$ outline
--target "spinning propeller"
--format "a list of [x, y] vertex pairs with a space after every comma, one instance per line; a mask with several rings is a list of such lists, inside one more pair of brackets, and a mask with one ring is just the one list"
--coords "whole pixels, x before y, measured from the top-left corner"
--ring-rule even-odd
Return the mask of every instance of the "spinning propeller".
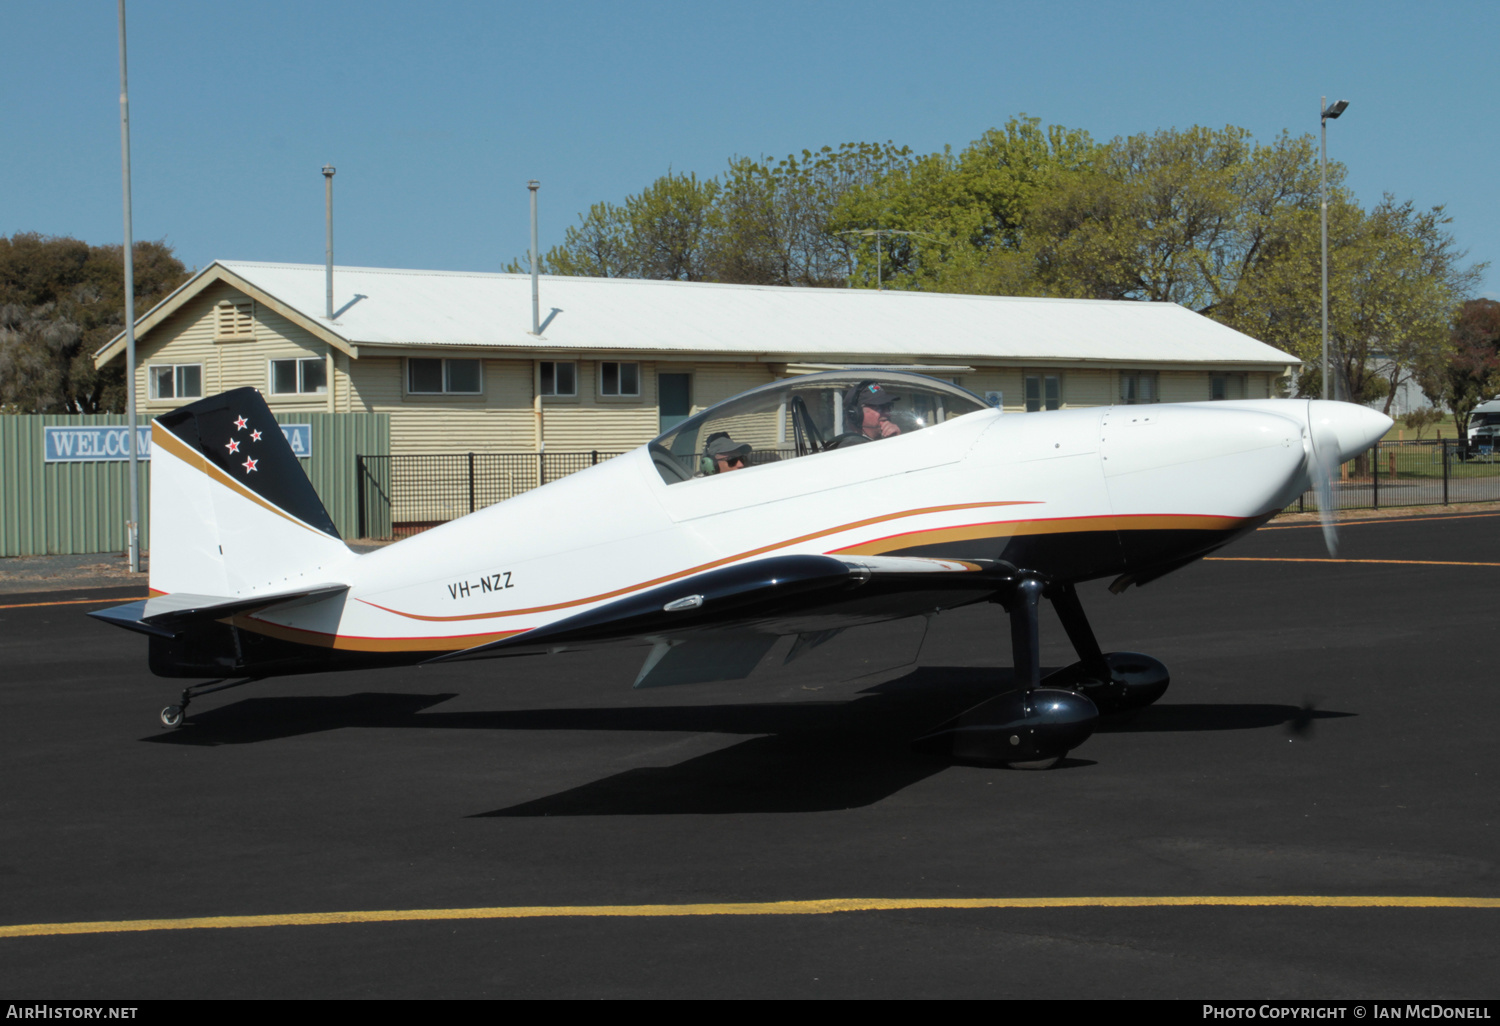
[[1338, 540], [1332, 486], [1333, 475], [1341, 467], [1342, 457], [1338, 434], [1327, 416], [1320, 416], [1316, 406], [1310, 402], [1308, 408], [1309, 429], [1308, 474], [1317, 495], [1318, 510], [1326, 547], [1330, 556], [1337, 556]]

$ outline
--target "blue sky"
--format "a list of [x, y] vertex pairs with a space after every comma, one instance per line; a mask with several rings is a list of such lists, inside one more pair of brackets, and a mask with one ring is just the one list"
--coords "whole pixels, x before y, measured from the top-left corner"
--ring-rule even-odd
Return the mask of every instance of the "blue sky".
[[[1500, 3], [1171, 3], [767, 2], [333, 2], [129, 0], [129, 30], [135, 237], [165, 239], [190, 268], [220, 259], [323, 261], [323, 163], [336, 164], [336, 255], [340, 264], [496, 271], [528, 245], [527, 179], [540, 179], [542, 246], [553, 245], [591, 202], [620, 199], [670, 169], [715, 175], [732, 154], [773, 156], [850, 141], [896, 141], [922, 151], [961, 146], [1020, 111], [1107, 138], [1175, 126], [1237, 124], [1268, 140], [1284, 129], [1316, 133], [1319, 96], [1350, 99], [1349, 111], [1330, 127], [1330, 156], [1348, 164], [1350, 186], [1367, 207], [1387, 192], [1425, 206], [1446, 203], [1455, 236], [1472, 260], [1500, 264], [1500, 141], [1492, 121], [1500, 91], [1493, 46], [1500, 35]], [[0, 235], [30, 230], [109, 243], [121, 239], [116, 3], [111, 0], [7, 0], [0, 43]], [[1490, 268], [1481, 291], [1500, 299], [1500, 269]]]

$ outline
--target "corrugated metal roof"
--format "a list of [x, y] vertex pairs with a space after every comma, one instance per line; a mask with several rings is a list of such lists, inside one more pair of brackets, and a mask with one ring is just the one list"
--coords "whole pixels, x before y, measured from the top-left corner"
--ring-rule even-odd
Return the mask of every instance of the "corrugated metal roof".
[[799, 358], [839, 355], [873, 359], [1051, 360], [1285, 366], [1299, 362], [1288, 354], [1175, 304], [1116, 301], [1039, 299], [846, 289], [822, 289], [541, 276], [542, 339], [532, 336], [529, 275], [345, 267], [335, 267], [335, 321], [325, 321], [325, 266], [220, 260], [223, 267], [356, 344], [371, 345], [690, 352]]

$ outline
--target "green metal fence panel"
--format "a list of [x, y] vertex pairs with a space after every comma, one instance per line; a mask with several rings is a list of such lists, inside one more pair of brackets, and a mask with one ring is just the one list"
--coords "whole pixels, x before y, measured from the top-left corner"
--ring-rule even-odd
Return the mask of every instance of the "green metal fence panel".
[[[0, 556], [95, 553], [125, 550], [128, 509], [128, 461], [120, 460], [77, 462], [45, 462], [44, 428], [51, 426], [124, 426], [124, 415], [0, 415]], [[389, 415], [368, 413], [340, 414], [287, 414], [278, 418], [282, 422], [312, 424], [311, 456], [300, 461], [341, 534], [349, 539], [359, 535], [359, 454], [389, 454]], [[149, 551], [149, 461], [138, 465], [142, 548]], [[137, 424], [149, 425], [149, 417], [140, 416]]]
[[[119, 426], [128, 423], [122, 414], [0, 416], [0, 556], [89, 553], [125, 550], [128, 512], [128, 460], [46, 463], [44, 451], [44, 428], [50, 426]], [[149, 462], [138, 463], [142, 546], [149, 530]], [[150, 422], [143, 415], [136, 420], [142, 427]]]

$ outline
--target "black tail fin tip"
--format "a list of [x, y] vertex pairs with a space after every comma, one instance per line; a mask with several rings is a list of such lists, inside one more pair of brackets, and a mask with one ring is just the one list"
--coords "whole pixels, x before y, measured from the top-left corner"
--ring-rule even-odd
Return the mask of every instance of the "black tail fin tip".
[[285, 512], [338, 540], [339, 534], [290, 445], [258, 390], [245, 386], [201, 400], [156, 418], [156, 422], [239, 484]]

